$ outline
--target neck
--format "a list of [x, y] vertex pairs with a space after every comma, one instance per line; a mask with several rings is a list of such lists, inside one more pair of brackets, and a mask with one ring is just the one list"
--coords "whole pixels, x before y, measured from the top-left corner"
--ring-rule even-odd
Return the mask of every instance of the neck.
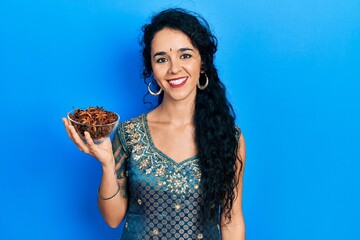
[[164, 98], [163, 102], [162, 102], [156, 110], [156, 116], [158, 117], [159, 121], [170, 122], [177, 125], [188, 124], [193, 123], [193, 118], [195, 106], [195, 99], [186, 101], [168, 101]]

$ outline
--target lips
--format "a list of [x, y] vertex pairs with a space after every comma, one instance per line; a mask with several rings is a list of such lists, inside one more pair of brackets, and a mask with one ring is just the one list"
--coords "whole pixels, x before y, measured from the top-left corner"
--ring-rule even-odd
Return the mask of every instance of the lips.
[[168, 81], [169, 85], [174, 88], [177, 88], [183, 86], [186, 82], [188, 78], [189, 77], [182, 77], [180, 78], [176, 78], [169, 80]]

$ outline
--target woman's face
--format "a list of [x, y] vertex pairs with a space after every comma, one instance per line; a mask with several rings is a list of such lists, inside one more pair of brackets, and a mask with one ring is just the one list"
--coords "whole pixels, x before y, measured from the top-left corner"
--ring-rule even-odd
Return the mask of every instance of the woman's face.
[[196, 87], [199, 80], [201, 69], [201, 57], [198, 49], [193, 46], [189, 38], [182, 32], [168, 28], [164, 28], [155, 34], [151, 46], [151, 61], [154, 78], [157, 82], [164, 92], [164, 101], [174, 100], [177, 101], [187, 99], [195, 99], [196, 93]]

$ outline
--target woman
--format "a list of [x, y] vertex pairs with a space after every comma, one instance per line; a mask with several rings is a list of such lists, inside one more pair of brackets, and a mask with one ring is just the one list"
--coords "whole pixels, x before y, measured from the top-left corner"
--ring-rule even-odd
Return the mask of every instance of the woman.
[[[168, 9], [154, 16], [149, 24], [143, 26], [143, 59], [145, 68], [143, 72], [144, 79], [151, 78], [148, 88], [150, 95], [159, 96], [159, 105], [150, 112], [120, 124], [112, 142], [108, 139], [101, 144], [94, 144], [89, 134], [85, 134], [87, 145], [82, 141], [67, 120], [63, 119], [68, 134], [80, 150], [97, 158], [102, 165], [102, 177], [98, 195], [98, 206], [106, 222], [112, 227], [117, 227], [127, 215], [122, 239], [245, 239], [245, 226], [242, 211], [242, 189], [243, 169], [245, 158], [245, 142], [240, 130], [235, 126], [234, 113], [226, 98], [225, 89], [219, 78], [213, 61], [217, 46], [216, 38], [211, 34], [207, 22], [201, 17], [181, 9]], [[155, 85], [159, 87], [157, 92]]]

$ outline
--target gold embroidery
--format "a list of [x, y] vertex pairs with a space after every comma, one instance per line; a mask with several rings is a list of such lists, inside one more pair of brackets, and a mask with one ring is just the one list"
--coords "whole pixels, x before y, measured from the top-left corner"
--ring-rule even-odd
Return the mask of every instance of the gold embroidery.
[[[202, 189], [200, 187], [201, 173], [198, 164], [198, 159], [194, 157], [178, 164], [157, 150], [151, 143], [143, 116], [124, 124], [122, 129], [125, 131], [125, 140], [130, 156], [127, 162], [127, 173], [131, 186], [129, 194], [129, 210], [128, 220], [131, 226], [124, 232], [128, 238], [132, 234], [142, 234], [142, 239], [209, 239], [209, 236], [219, 236], [218, 226], [216, 228], [217, 218], [206, 220], [209, 224], [213, 224], [213, 228], [205, 229], [201, 226], [200, 206]], [[137, 219], [143, 219], [143, 223], [139, 223]]]
[[[128, 135], [128, 143], [132, 148], [132, 157], [137, 163], [138, 168], [144, 171], [145, 175], [153, 175], [156, 177], [156, 181], [166, 188], [164, 190], [180, 195], [186, 194], [193, 190], [197, 190], [201, 175], [198, 165], [198, 160], [194, 158], [180, 164], [178, 164], [160, 155], [157, 150], [152, 148], [149, 140], [149, 136], [146, 135], [146, 123], [143, 115], [140, 123], [140, 118], [125, 125], [125, 130]], [[189, 181], [187, 174], [191, 174], [195, 176], [194, 180], [192, 179]], [[189, 184], [191, 184], [191, 188]]]

